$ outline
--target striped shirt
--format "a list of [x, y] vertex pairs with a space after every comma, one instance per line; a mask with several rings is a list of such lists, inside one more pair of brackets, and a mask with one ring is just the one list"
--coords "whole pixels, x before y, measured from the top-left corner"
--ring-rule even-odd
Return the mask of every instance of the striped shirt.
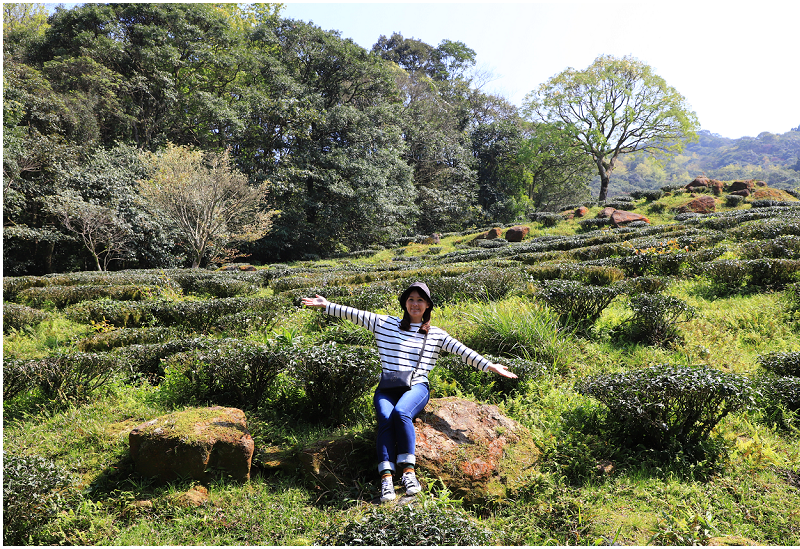
[[416, 367], [419, 357], [419, 365], [412, 379], [411, 385], [428, 382], [428, 374], [434, 367], [441, 351], [443, 350], [460, 356], [464, 362], [484, 372], [492, 362], [455, 339], [442, 329], [432, 326], [430, 328], [424, 350], [420, 356], [425, 334], [418, 332], [420, 325], [412, 323], [409, 331], [400, 330], [400, 319], [393, 316], [377, 314], [330, 302], [324, 312], [335, 317], [346, 319], [371, 331], [375, 336], [382, 368], [391, 371], [407, 371]]

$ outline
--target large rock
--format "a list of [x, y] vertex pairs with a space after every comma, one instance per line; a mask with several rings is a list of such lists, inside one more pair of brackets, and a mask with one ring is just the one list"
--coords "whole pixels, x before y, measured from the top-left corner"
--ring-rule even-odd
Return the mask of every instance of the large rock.
[[[471, 503], [504, 497], [524, 484], [529, 475], [536, 474], [531, 465], [536, 463], [539, 453], [526, 429], [516, 422], [502, 415], [497, 407], [455, 398], [431, 399], [423, 412], [415, 421], [417, 466], [424, 476], [441, 479], [456, 495]], [[358, 488], [357, 478], [374, 484], [377, 480], [374, 433], [369, 437], [352, 435], [315, 442], [302, 450], [296, 456], [271, 454], [269, 468], [292, 470], [297, 463], [305, 476], [321, 489], [328, 490], [347, 487]]]
[[528, 226], [521, 225], [517, 225], [512, 227], [507, 230], [505, 235], [505, 239], [510, 242], [520, 242], [528, 235], [530, 230]]
[[608, 207], [604, 207], [597, 215], [596, 218], [601, 219], [610, 218], [612, 214], [616, 211], [616, 209], [610, 206], [606, 206]]
[[493, 239], [500, 238], [500, 237], [502, 233], [502, 229], [497, 227], [491, 229], [485, 233], [485, 238], [490, 240]]
[[624, 226], [635, 221], [643, 221], [649, 224], [650, 222], [648, 218], [642, 215], [623, 210], [615, 210], [610, 216], [611, 224], [615, 227], [619, 227]]
[[415, 421], [417, 440], [416, 454], [418, 467], [424, 470], [430, 477], [438, 478], [459, 497], [470, 503], [496, 498], [502, 498], [524, 483], [539, 455], [528, 431], [518, 423], [502, 415], [497, 407], [456, 398], [431, 399], [423, 412]]
[[245, 414], [240, 409], [215, 406], [208, 408], [194, 408], [156, 418], [134, 428], [129, 435], [130, 452], [136, 471], [143, 476], [154, 478], [161, 482], [171, 482], [183, 476], [207, 483], [213, 476], [225, 476], [235, 481], [248, 481], [254, 446], [253, 440], [247, 429]]
[[744, 190], [751, 191], [755, 188], [755, 184], [754, 180], [747, 180], [743, 181], [735, 181], [730, 184], [729, 190], [734, 192], [737, 191], [742, 191]]
[[676, 211], [681, 212], [693, 212], [703, 214], [709, 213], [715, 211], [716, 207], [716, 202], [714, 198], [710, 196], [701, 196], [677, 208]]

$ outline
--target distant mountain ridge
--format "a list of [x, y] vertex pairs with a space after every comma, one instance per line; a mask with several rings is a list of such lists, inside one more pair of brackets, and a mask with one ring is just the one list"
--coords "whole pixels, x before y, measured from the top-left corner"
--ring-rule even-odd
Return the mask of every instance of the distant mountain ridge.
[[[698, 132], [699, 140], [687, 146], [683, 153], [667, 160], [662, 164], [642, 153], [636, 153], [622, 158], [610, 181], [609, 196], [628, 194], [633, 191], [660, 188], [661, 186], [687, 183], [697, 176], [705, 176], [719, 180], [756, 179], [766, 181], [770, 186], [785, 189], [794, 189], [800, 186], [800, 126], [782, 134], [763, 132], [755, 137], [746, 136], [736, 139], [726, 138], [704, 129]], [[598, 176], [591, 184], [592, 192], [596, 196], [599, 190], [600, 181]]]

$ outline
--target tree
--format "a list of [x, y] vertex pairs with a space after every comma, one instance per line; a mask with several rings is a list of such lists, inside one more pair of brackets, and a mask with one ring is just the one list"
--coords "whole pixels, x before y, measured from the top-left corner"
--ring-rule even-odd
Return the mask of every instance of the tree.
[[265, 183], [255, 187], [249, 186], [247, 176], [231, 167], [229, 151], [219, 154], [202, 152], [185, 147], [171, 144], [159, 153], [146, 153], [145, 160], [151, 167], [152, 178], [141, 181], [141, 193], [150, 203], [152, 208], [170, 220], [186, 240], [192, 255], [192, 267], [197, 269], [208, 251], [214, 249], [224, 254], [228, 246], [240, 242], [250, 242], [262, 237], [269, 230], [272, 213], [265, 209], [266, 189]]
[[95, 203], [85, 201], [76, 193], [69, 191], [63, 191], [53, 197], [53, 201], [49, 207], [50, 211], [55, 214], [66, 229], [78, 236], [94, 260], [95, 266], [98, 271], [108, 270], [109, 265], [112, 261], [122, 259], [132, 253], [128, 245], [132, 238], [131, 227], [117, 215], [115, 208], [106, 207]]
[[653, 72], [650, 66], [631, 57], [600, 56], [587, 69], [580, 71], [570, 68], [557, 75], [526, 96], [524, 106], [525, 113], [535, 121], [554, 125], [567, 135], [574, 145], [592, 158], [601, 180], [599, 200], [606, 200], [610, 176], [620, 155], [640, 150], [662, 155], [681, 151], [687, 142], [697, 140], [698, 121], [694, 112], [689, 109], [684, 97]]

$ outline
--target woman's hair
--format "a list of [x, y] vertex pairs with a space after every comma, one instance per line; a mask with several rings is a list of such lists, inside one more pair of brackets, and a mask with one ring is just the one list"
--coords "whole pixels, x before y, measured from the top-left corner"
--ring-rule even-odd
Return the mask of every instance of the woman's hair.
[[[422, 315], [422, 323], [417, 333], [423, 333], [427, 334], [430, 328], [430, 320], [433, 304], [424, 294], [424, 293], [416, 289], [410, 291], [416, 291], [419, 295], [425, 299], [429, 306]], [[402, 303], [402, 306], [404, 314], [399, 327], [401, 330], [408, 331], [410, 330], [411, 318], [405, 307], [405, 303]]]

